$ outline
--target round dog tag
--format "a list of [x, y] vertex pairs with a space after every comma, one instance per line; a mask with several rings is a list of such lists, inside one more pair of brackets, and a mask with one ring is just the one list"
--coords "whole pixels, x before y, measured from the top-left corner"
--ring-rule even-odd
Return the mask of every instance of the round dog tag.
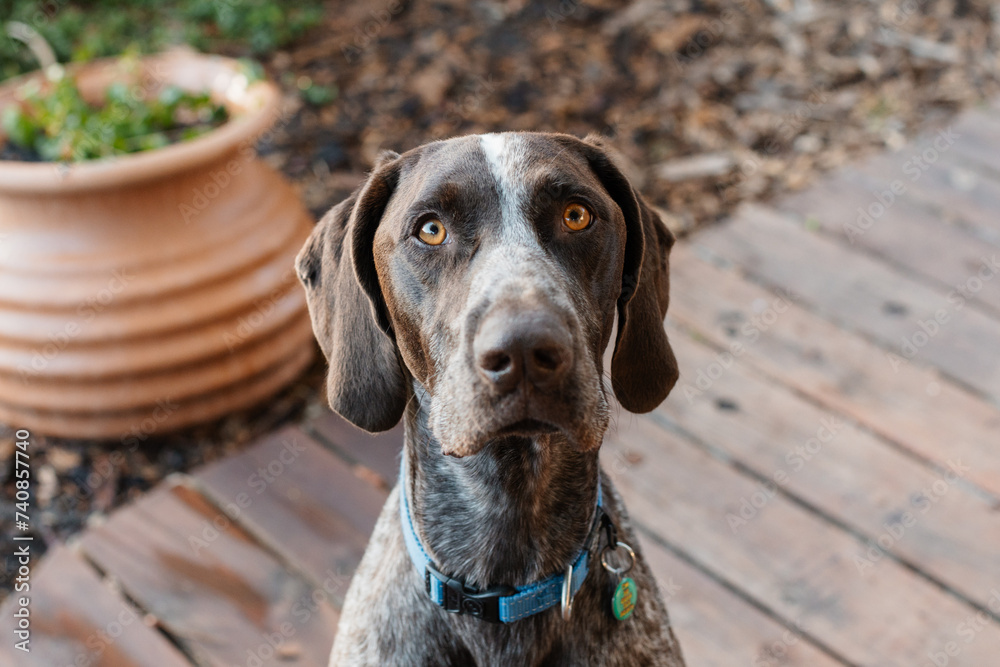
[[628, 619], [633, 612], [637, 598], [637, 588], [633, 579], [629, 577], [625, 577], [620, 580], [615, 590], [612, 601], [612, 606], [613, 614], [617, 620], [622, 621]]

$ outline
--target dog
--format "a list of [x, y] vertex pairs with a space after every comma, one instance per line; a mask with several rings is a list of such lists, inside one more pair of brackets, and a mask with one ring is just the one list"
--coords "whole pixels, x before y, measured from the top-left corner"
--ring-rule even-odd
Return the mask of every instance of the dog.
[[[671, 233], [617, 167], [602, 139], [551, 133], [493, 133], [437, 141], [404, 153], [382, 152], [366, 182], [322, 218], [296, 259], [315, 333], [328, 362], [327, 397], [333, 410], [363, 430], [377, 433], [404, 421], [405, 438], [399, 482], [390, 494], [347, 593], [329, 664], [337, 666], [683, 666], [684, 662], [655, 581], [643, 559], [621, 499], [599, 467], [598, 451], [609, 422], [609, 392], [629, 412], [648, 412], [662, 402], [678, 379], [678, 367], [662, 324], [668, 306]], [[602, 359], [614, 330], [616, 335], [608, 388]]]

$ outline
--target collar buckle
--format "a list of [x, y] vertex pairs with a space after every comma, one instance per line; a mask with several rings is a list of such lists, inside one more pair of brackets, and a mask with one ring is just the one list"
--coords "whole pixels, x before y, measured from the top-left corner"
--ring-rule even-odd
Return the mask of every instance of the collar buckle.
[[432, 579], [441, 583], [441, 605], [444, 610], [450, 613], [469, 615], [493, 623], [502, 623], [500, 616], [500, 599], [517, 593], [517, 589], [513, 586], [503, 585], [493, 586], [481, 591], [465, 586], [461, 581], [447, 576], [440, 572], [429, 563], [425, 571], [425, 585], [427, 592], [431, 594]]

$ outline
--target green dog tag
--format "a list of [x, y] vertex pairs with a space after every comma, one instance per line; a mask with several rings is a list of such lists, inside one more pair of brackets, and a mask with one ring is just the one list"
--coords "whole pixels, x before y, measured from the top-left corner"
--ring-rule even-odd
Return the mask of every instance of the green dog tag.
[[622, 621], [628, 619], [633, 612], [637, 598], [637, 588], [633, 579], [629, 577], [623, 577], [615, 590], [612, 601], [613, 613], [616, 619]]

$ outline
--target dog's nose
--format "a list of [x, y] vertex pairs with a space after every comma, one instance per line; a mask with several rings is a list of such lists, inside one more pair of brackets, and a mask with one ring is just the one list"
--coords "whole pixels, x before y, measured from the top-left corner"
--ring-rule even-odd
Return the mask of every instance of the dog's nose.
[[518, 311], [500, 309], [491, 313], [484, 319], [474, 340], [473, 349], [479, 374], [499, 393], [512, 392], [525, 379], [538, 389], [545, 389], [555, 385], [564, 377], [572, 361], [571, 337], [569, 331], [554, 314], [540, 310]]

